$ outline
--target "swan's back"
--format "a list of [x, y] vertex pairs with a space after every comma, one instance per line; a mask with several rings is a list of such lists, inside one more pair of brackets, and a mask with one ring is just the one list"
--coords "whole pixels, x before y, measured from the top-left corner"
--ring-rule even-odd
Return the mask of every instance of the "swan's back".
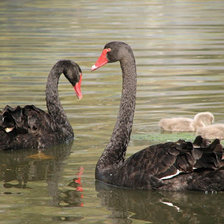
[[184, 118], [180, 117], [178, 118], [167, 118], [161, 119], [159, 123], [159, 127], [166, 131], [181, 132], [186, 132], [188, 131], [193, 132], [195, 129], [193, 123], [193, 119], [188, 118]]
[[197, 134], [198, 134], [205, 138], [210, 139], [216, 139], [214, 138], [220, 139], [224, 139], [224, 124], [211, 124], [213, 125], [209, 125], [202, 128], [200, 128], [197, 130]]
[[[193, 143], [182, 140], [175, 142], [168, 142], [163, 144], [153, 145], [146, 148], [132, 155], [122, 164], [114, 165], [114, 167], [107, 167], [97, 178], [110, 184], [129, 188], [142, 189], [158, 189], [176, 191], [180, 191], [195, 188], [192, 177], [196, 177], [195, 181], [199, 184], [200, 174], [207, 175], [207, 172], [214, 173], [222, 167], [222, 161], [223, 149], [219, 140], [216, 140], [211, 144], [206, 140], [198, 136]], [[208, 183], [204, 180], [202, 186], [198, 186], [198, 190], [206, 189]], [[224, 190], [224, 186], [218, 186]], [[222, 182], [224, 185], [224, 180]]]
[[52, 143], [53, 137], [57, 136], [58, 131], [56, 125], [51, 120], [49, 114], [38, 108], [33, 105], [27, 105], [23, 107], [18, 106], [14, 108], [10, 107], [11, 106], [6, 106], [1, 113], [0, 134], [1, 138], [0, 139], [0, 149], [10, 149], [31, 148], [40, 148], [48, 146], [48, 142]]

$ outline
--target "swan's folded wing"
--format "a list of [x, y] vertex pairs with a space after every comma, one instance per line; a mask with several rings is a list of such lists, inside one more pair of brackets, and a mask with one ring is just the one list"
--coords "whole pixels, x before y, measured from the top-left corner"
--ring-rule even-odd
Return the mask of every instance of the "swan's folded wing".
[[187, 172], [192, 170], [195, 162], [196, 162], [193, 155], [193, 147], [192, 143], [186, 142], [181, 140], [177, 142], [170, 142], [163, 144], [154, 145], [144, 149], [136, 153], [130, 157], [125, 161], [124, 166], [128, 170], [132, 170], [128, 172], [135, 172], [139, 171], [149, 173], [154, 176], [161, 178], [167, 176], [177, 173], [177, 169]]
[[162, 185], [161, 181], [173, 178], [179, 174], [188, 173], [194, 172], [195, 169], [218, 169], [221, 165], [223, 163], [221, 162], [223, 150], [219, 140], [215, 140], [213, 143], [209, 144], [206, 140], [202, 139], [199, 142], [197, 138], [194, 143], [186, 142], [182, 140], [175, 142], [170, 142], [163, 144], [154, 145], [144, 149], [136, 153], [127, 159], [124, 163], [118, 170], [117, 175], [121, 174], [123, 175], [116, 179], [121, 181], [120, 185], [129, 186], [130, 181], [130, 186], [133, 185], [133, 181], [135, 181], [135, 187], [138, 186], [138, 180], [139, 182], [139, 186], [147, 185], [151, 185], [153, 187], [158, 187]]
[[[7, 132], [12, 132], [10, 131], [16, 130], [18, 134], [19, 133], [24, 133], [37, 132], [40, 130], [44, 130], [47, 128], [49, 129], [50, 126], [51, 130], [53, 128], [49, 125], [53, 122], [51, 122], [49, 114], [38, 108], [33, 105], [27, 105], [23, 108], [19, 106], [13, 108], [7, 105], [4, 109], [1, 116], [2, 116], [1, 121], [1, 129], [3, 129]], [[50, 130], [45, 130], [47, 131], [49, 132]]]
[[33, 105], [27, 105], [23, 108], [19, 106], [13, 108], [7, 105], [0, 114], [1, 123], [0, 121], [0, 150], [23, 148], [28, 148], [26, 147], [34, 148], [41, 147], [41, 145], [47, 145], [48, 142], [55, 138], [54, 133], [56, 129], [54, 126], [54, 122], [51, 122], [51, 118], [50, 118], [49, 114], [38, 108]]
[[160, 187], [163, 183], [162, 182], [162, 178], [178, 174], [178, 170], [175, 163], [178, 155], [180, 154], [179, 147], [182, 147], [183, 142], [167, 142], [169, 143], [154, 145], [146, 148], [136, 153], [131, 156], [117, 169], [113, 175], [114, 180], [116, 180], [116, 184], [122, 186], [126, 187], [145, 188], [147, 189], [152, 188], [156, 188]]
[[1, 122], [0, 127], [1, 125], [1, 130], [3, 130], [7, 133], [14, 131], [16, 129], [19, 131], [17, 132], [26, 133], [26, 130], [27, 126], [25, 122], [25, 118], [23, 114], [23, 108], [22, 108], [19, 106], [13, 108], [7, 105], [3, 110], [1, 114]]
[[28, 132], [34, 132], [41, 133], [39, 132], [53, 133], [54, 129], [55, 131], [54, 122], [52, 122], [50, 117], [49, 114], [42, 110], [38, 108], [33, 105], [28, 105], [23, 108], [23, 113], [26, 118], [27, 125], [28, 129], [27, 128]]
[[207, 169], [211, 169], [215, 170], [221, 167], [222, 165], [223, 148], [221, 144], [220, 145], [220, 140], [216, 139], [209, 145], [205, 148], [201, 148], [197, 150], [200, 150], [202, 154], [200, 158], [198, 159], [197, 160], [195, 165], [193, 166], [198, 169], [200, 168]]

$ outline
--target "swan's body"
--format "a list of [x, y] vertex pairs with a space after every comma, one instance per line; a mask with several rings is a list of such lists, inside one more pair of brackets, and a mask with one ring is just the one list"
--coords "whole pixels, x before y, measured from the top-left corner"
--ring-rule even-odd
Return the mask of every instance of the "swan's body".
[[80, 67], [75, 62], [68, 60], [61, 60], [56, 63], [51, 70], [48, 76], [48, 79], [46, 87], [46, 100], [48, 111], [47, 113], [33, 105], [29, 105], [22, 107], [18, 106], [14, 108], [6, 106], [0, 114], [0, 150], [30, 148], [44, 148], [73, 138], [74, 136], [73, 130], [60, 103], [58, 93], [58, 82], [60, 76], [63, 72], [65, 76], [73, 86], [76, 92], [78, 98], [82, 98], [81, 88], [81, 82], [82, 76]]
[[220, 124], [216, 123], [218, 124], [214, 124], [203, 127], [198, 129], [196, 133], [199, 135], [200, 135], [204, 138], [209, 139], [224, 139], [224, 124]]
[[212, 190], [224, 190], [224, 172], [221, 161], [223, 150], [218, 139], [211, 144], [199, 136], [193, 143], [180, 140], [176, 142], [171, 142], [150, 146], [134, 154], [127, 159], [125, 157], [127, 146], [129, 142], [132, 128], [135, 107], [136, 87], [136, 69], [135, 60], [131, 47], [122, 42], [111, 42], [106, 44], [102, 53], [96, 63], [92, 67], [92, 71], [104, 65], [108, 62], [114, 62], [119, 61], [121, 66], [123, 82], [122, 85], [122, 93], [119, 112], [117, 120], [109, 143], [102, 154], [97, 163], [95, 172], [95, 176], [97, 180], [110, 184], [122, 187], [141, 189], [156, 189], [177, 191], [186, 190], [203, 190], [207, 191]]
[[164, 130], [166, 131], [179, 132], [195, 132], [197, 129], [205, 127], [208, 125], [212, 124], [214, 121], [214, 117], [212, 113], [208, 112], [203, 112], [196, 114], [194, 117], [194, 119], [181, 117], [177, 118], [164, 118], [159, 121], [159, 127]]

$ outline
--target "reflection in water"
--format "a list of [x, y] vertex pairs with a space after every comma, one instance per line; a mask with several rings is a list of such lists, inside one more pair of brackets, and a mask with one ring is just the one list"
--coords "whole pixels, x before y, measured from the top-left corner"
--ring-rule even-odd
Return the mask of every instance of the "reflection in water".
[[150, 191], [140, 191], [116, 188], [97, 181], [96, 184], [96, 189], [98, 192], [98, 196], [101, 200], [102, 205], [107, 207], [108, 210], [111, 211], [111, 217], [114, 221], [114, 223], [132, 223], [132, 220], [142, 220], [160, 224], [163, 223], [190, 223], [194, 224], [199, 223], [224, 223], [224, 204], [222, 198], [223, 193], [206, 194], [194, 192], [172, 192]]
[[46, 180], [48, 190], [49, 194], [52, 198], [52, 205], [62, 207], [83, 206], [81, 199], [83, 196], [82, 191], [81, 176], [83, 172], [82, 166], [76, 177], [68, 184], [69, 190], [59, 190], [59, 180], [62, 174], [64, 160], [69, 156], [73, 141], [66, 144], [62, 144], [56, 147], [53, 147], [44, 151], [45, 156], [43, 160], [41, 156], [40, 159], [32, 156], [37, 152], [34, 150], [2, 151], [0, 153], [0, 179], [3, 183], [3, 187], [5, 188], [5, 194], [9, 194], [13, 192], [13, 188], [33, 189], [29, 186], [29, 182], [39, 181], [42, 180]]
[[83, 207], [84, 203], [80, 200], [83, 198], [83, 189], [81, 181], [82, 176], [84, 169], [83, 167], [80, 167], [80, 169], [77, 175], [77, 177], [72, 180], [68, 185], [69, 189], [64, 191], [60, 190], [58, 192], [57, 196], [57, 200], [56, 204], [57, 204], [61, 207]]

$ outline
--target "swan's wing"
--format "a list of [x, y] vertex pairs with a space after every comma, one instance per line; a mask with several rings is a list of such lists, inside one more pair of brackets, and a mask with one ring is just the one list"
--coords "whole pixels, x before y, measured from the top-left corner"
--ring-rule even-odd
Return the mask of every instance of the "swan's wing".
[[187, 172], [191, 171], [195, 162], [194, 157], [192, 153], [193, 148], [193, 144], [189, 142], [181, 141], [176, 142], [170, 142], [163, 144], [161, 144], [150, 146], [136, 153], [127, 159], [124, 164], [124, 167], [127, 167], [128, 170], [130, 170], [130, 166], [135, 172], [141, 170], [142, 172], [149, 173], [154, 176], [161, 178], [172, 175], [176, 173], [178, 169], [182, 171]]
[[220, 140], [216, 139], [213, 142], [206, 147], [200, 147], [199, 149], [195, 148], [194, 151], [195, 151], [199, 150], [201, 154], [200, 158], [196, 158], [196, 162], [194, 166], [195, 168], [199, 169], [203, 168], [204, 169], [211, 169], [215, 170], [221, 167], [222, 166], [223, 148], [221, 144], [220, 145]]
[[136, 153], [127, 159], [124, 164], [120, 166], [116, 173], [114, 174], [115, 178], [119, 181], [118, 185], [126, 186], [129, 187], [134, 186], [138, 188], [138, 186], [142, 187], [149, 186], [157, 188], [163, 185], [163, 181], [170, 179], [182, 173], [189, 173], [193, 172], [197, 169], [218, 169], [221, 165], [222, 154], [223, 150], [219, 140], [215, 140], [212, 144], [209, 144], [201, 138], [200, 139], [196, 139], [194, 143], [186, 142], [182, 140], [175, 142], [170, 142], [163, 144], [154, 145], [146, 148]]
[[28, 105], [24, 107], [23, 108], [19, 106], [13, 108], [9, 106], [6, 106], [1, 114], [1, 129], [4, 129], [6, 133], [8, 133], [16, 130], [17, 133], [30, 133], [39, 132], [40, 130], [44, 130], [49, 129], [51, 123], [50, 121], [50, 117], [47, 113], [33, 105]]
[[28, 105], [23, 108], [23, 113], [26, 118], [28, 126], [28, 131], [31, 132], [39, 132], [37, 133], [44, 132], [49, 133], [49, 134], [53, 132], [55, 128], [54, 126], [54, 122], [52, 122], [50, 117], [49, 114], [42, 110], [38, 108], [33, 105]]
[[7, 149], [24, 148], [38, 148], [42, 142], [44, 138], [48, 139], [54, 135], [54, 131], [55, 129], [51, 120], [49, 114], [38, 108], [32, 105], [28, 105], [23, 108], [19, 106], [13, 108], [7, 105], [0, 114], [0, 149], [3, 150]]

